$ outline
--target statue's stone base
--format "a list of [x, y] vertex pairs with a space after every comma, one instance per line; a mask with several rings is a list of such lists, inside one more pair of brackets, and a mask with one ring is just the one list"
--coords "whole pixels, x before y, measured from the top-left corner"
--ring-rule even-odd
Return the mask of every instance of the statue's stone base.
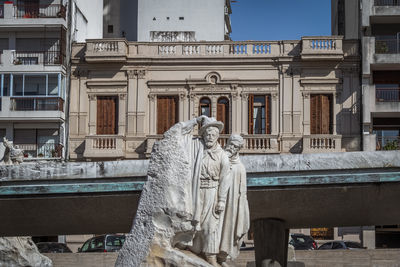
[[49, 267], [53, 266], [52, 261], [48, 258], [40, 254], [36, 246], [30, 237], [0, 237], [0, 266], [15, 267], [23, 267], [27, 266], [38, 267]]
[[166, 266], [177, 267], [181, 266], [190, 267], [213, 267], [203, 259], [189, 251], [170, 248], [163, 248], [157, 245], [153, 245], [147, 258], [146, 261], [141, 264], [141, 267], [162, 267]]

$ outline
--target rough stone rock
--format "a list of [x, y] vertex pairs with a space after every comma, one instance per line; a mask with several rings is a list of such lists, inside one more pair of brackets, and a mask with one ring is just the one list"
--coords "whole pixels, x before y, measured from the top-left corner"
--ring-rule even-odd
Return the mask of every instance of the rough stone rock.
[[0, 237], [0, 266], [15, 267], [51, 267], [53, 266], [52, 262], [49, 258], [42, 255], [38, 250], [36, 246], [30, 237]]
[[149, 165], [147, 181], [142, 192], [139, 205], [132, 229], [128, 235], [116, 262], [116, 266], [130, 266], [134, 267], [139, 266], [153, 267], [162, 266], [188, 266], [211, 267], [207, 262], [187, 250], [179, 250], [176, 246], [182, 247], [186, 241], [191, 241], [194, 231], [192, 224], [191, 199], [191, 174], [189, 158], [183, 144], [183, 138], [181, 134], [181, 125], [177, 124], [164, 134], [164, 138], [154, 145]]

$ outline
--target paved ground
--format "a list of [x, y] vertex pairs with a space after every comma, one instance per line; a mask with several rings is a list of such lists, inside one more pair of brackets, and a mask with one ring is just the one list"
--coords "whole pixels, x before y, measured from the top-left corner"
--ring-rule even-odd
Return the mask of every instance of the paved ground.
[[[296, 251], [296, 260], [304, 262], [306, 267], [359, 267], [363, 266], [378, 267], [400, 267], [400, 249], [380, 249], [376, 250], [356, 250], [326, 251]], [[54, 254], [45, 254], [53, 260], [54, 267], [73, 267], [77, 266], [84, 267], [113, 267], [118, 253], [74, 253]], [[254, 262], [254, 251], [243, 251], [235, 262], [235, 267], [248, 267], [248, 263]]]

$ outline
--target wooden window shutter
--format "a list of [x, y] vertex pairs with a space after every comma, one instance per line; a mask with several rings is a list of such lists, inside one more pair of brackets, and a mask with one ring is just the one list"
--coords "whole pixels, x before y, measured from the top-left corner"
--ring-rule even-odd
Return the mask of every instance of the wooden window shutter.
[[230, 126], [229, 125], [229, 100], [225, 98], [222, 98], [218, 100], [217, 107], [217, 120], [222, 122], [224, 123], [224, 127], [222, 133], [223, 134], [228, 134]]
[[253, 134], [253, 121], [254, 103], [254, 95], [252, 94], [249, 95], [248, 110], [248, 132], [249, 134]]
[[266, 134], [271, 134], [271, 117], [270, 100], [271, 99], [270, 95], [266, 95], [265, 98], [265, 124]]
[[331, 126], [331, 108], [330, 99], [329, 95], [322, 95], [320, 96], [321, 102], [321, 134], [330, 134]]
[[313, 134], [317, 134], [317, 105], [318, 95], [311, 95], [310, 98], [310, 106], [311, 104], [310, 111], [310, 133]]
[[161, 96], [157, 98], [157, 134], [162, 134], [166, 131], [176, 123], [178, 122], [178, 118], [179, 114], [178, 109], [178, 98], [173, 96]]
[[108, 96], [104, 97], [100, 95], [97, 99], [97, 118], [96, 125], [97, 123], [96, 131], [98, 135], [113, 134], [117, 134], [117, 98], [113, 96]]
[[332, 98], [328, 95], [311, 95], [310, 120], [310, 130], [311, 134], [330, 134], [332, 131], [332, 123], [331, 118], [332, 114], [331, 105], [331, 100]]

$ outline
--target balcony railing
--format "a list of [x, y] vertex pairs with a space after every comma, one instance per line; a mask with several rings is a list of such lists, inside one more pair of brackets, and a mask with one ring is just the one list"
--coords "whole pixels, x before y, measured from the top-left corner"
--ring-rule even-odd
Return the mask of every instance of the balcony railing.
[[316, 152], [322, 152], [320, 153], [329, 152], [340, 152], [341, 150], [341, 138], [343, 138], [339, 135], [321, 134], [320, 135], [314, 134], [316, 135], [304, 136], [303, 139], [303, 152], [305, 153]]
[[245, 143], [243, 148], [241, 152], [244, 153], [264, 153], [279, 152], [278, 149], [277, 142], [277, 138], [272, 136], [266, 135], [246, 135], [248, 136], [243, 136]]
[[400, 137], [398, 136], [387, 136], [381, 137], [383, 136], [377, 136], [376, 141], [376, 150], [400, 150]]
[[374, 4], [376, 5], [374, 6], [400, 6], [400, 0], [375, 0]]
[[35, 4], [17, 4], [14, 8], [14, 16], [17, 18], [61, 18], [65, 19], [66, 15], [66, 10], [65, 6], [58, 4], [43, 5]]
[[64, 101], [62, 98], [56, 97], [11, 97], [11, 110], [16, 111], [63, 111], [64, 109]]
[[400, 52], [400, 41], [399, 39], [395, 39], [379, 40], [376, 39], [375, 42], [375, 53], [380, 54], [399, 54]]
[[123, 136], [111, 135], [94, 135], [92, 136], [86, 136], [85, 142], [85, 146], [84, 157], [91, 158], [102, 158], [123, 157], [125, 148], [124, 145], [125, 144]]
[[48, 143], [26, 144], [21, 144], [15, 143], [13, 144], [18, 145], [19, 148], [24, 150], [24, 156], [27, 158], [61, 158], [62, 156], [63, 146], [60, 144], [52, 143]]
[[400, 102], [400, 88], [376, 88], [376, 101], [379, 102]]
[[14, 59], [13, 61], [14, 65], [61, 65], [65, 62], [64, 58], [65, 56], [59, 51], [15, 51], [14, 54]]

